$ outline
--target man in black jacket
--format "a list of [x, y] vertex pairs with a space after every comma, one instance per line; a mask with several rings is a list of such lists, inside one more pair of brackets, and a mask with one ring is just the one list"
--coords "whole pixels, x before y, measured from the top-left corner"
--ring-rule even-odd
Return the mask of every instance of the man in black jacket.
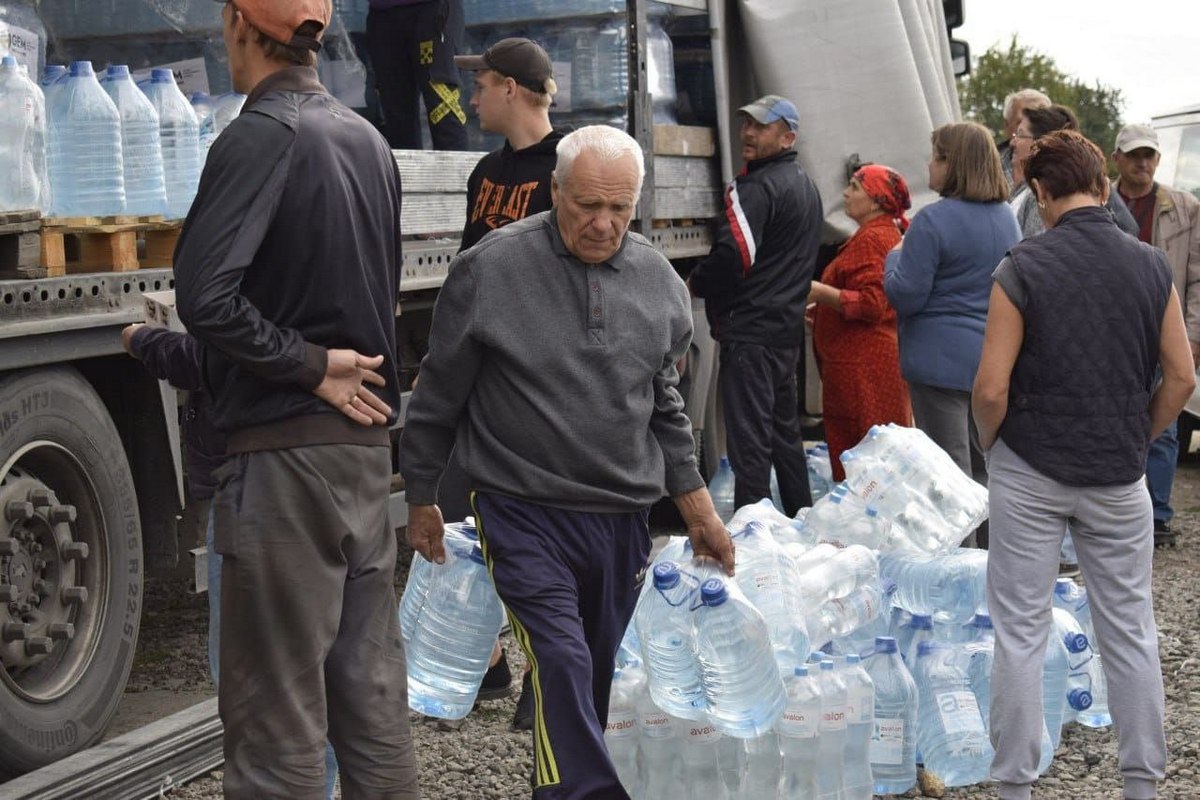
[[814, 184], [796, 162], [797, 108], [787, 99], [769, 94], [740, 109], [742, 154], [747, 166], [727, 189], [725, 209], [711, 253], [690, 275], [689, 285], [694, 295], [704, 299], [712, 334], [720, 343], [719, 387], [722, 395], [729, 458], [735, 474], [735, 504], [740, 507], [770, 496], [770, 472], [775, 465], [784, 511], [790, 516], [811, 502], [798, 408], [796, 369], [803, 352], [805, 306], [814, 271], [823, 218], [821, 201]]
[[387, 514], [391, 464], [387, 423], [399, 401], [394, 361], [394, 313], [400, 269], [399, 178], [390, 150], [380, 134], [321, 87], [312, 65], [331, 12], [327, 0], [235, 0], [222, 10], [223, 33], [235, 90], [249, 94], [242, 112], [212, 147], [174, 258], [178, 315], [203, 347], [204, 379], [213, 401], [215, 427], [227, 436], [227, 460], [217, 470], [215, 549], [223, 556], [219, 705], [225, 733], [224, 789], [226, 798], [323, 797], [323, 752], [326, 733], [339, 754], [344, 798], [419, 797], [408, 717], [405, 665], [392, 584], [397, 547]]

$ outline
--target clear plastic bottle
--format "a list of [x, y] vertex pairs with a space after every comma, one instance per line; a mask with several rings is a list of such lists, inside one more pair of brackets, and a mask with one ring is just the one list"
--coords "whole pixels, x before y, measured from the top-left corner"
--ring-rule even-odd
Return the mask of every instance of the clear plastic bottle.
[[1067, 701], [1070, 656], [1065, 642], [1052, 625], [1045, 652], [1043, 670], [1043, 712], [1046, 726], [1055, 750], [1060, 745], [1062, 728], [1073, 716]]
[[781, 776], [782, 763], [779, 737], [774, 729], [754, 739], [745, 740], [745, 769], [741, 780], [739, 797], [743, 800], [759, 800], [763, 798], [772, 798], [776, 796]]
[[681, 723], [687, 733], [681, 750], [684, 769], [682, 785], [683, 791], [677, 793], [680, 797], [701, 798], [708, 800], [729, 800], [728, 792], [720, 774], [718, 748], [722, 736], [715, 724], [706, 721]]
[[647, 57], [647, 80], [652, 103], [652, 112], [654, 124], [678, 124], [675, 110], [676, 98], [676, 89], [672, 41], [658, 20], [650, 19], [646, 31]]
[[795, 655], [809, 652], [809, 639], [804, 623], [800, 593], [801, 583], [793, 562], [773, 538], [765, 525], [757, 521], [750, 521], [731, 535], [736, 550], [735, 580], [746, 597], [763, 616], [767, 623], [773, 647], [783, 675], [788, 674], [797, 661]]
[[[410, 565], [405, 588], [400, 600], [398, 614], [402, 638], [407, 650], [409, 646], [427, 599], [431, 582], [436, 566], [419, 554], [415, 554]], [[477, 540], [477, 532], [472, 523], [451, 523], [444, 526], [444, 546], [450, 548], [452, 540], [474, 544]]]
[[[809, 547], [816, 543], [814, 539], [809, 538], [804, 530], [803, 522], [798, 522], [779, 511], [771, 500], [764, 498], [760, 501], [740, 507], [727, 522], [727, 528], [731, 531], [738, 531], [751, 522], [756, 522], [765, 526], [779, 545], [794, 543]], [[802, 513], [808, 509], [801, 509]]]
[[192, 106], [180, 90], [170, 69], [154, 69], [144, 90], [159, 115], [161, 145], [166, 189], [168, 217], [173, 218], [185, 218], [197, 191], [201, 165], [199, 133], [199, 123]]
[[951, 553], [932, 557], [912, 554], [890, 553], [880, 556], [880, 568], [883, 574], [893, 579], [897, 583], [896, 603], [914, 614], [926, 615], [941, 623], [968, 623], [976, 612], [986, 607], [986, 594], [987, 551], [961, 548]]
[[822, 542], [830, 542], [841, 546], [861, 545], [871, 549], [880, 549], [891, 537], [891, 522], [878, 514], [876, 509], [867, 505], [861, 498], [847, 489], [845, 483], [841, 483], [815, 503], [805, 519], [805, 526], [811, 537]]
[[1066, 686], [1067, 708], [1064, 723], [1072, 721], [1081, 713], [1089, 712], [1094, 701], [1092, 692], [1095, 681], [1092, 673], [1095, 659], [1090, 642], [1078, 620], [1063, 608], [1056, 606], [1053, 610], [1054, 634], [1063, 640], [1067, 653], [1067, 675]]
[[791, 800], [817, 800], [816, 776], [819, 762], [819, 737], [821, 706], [820, 690], [816, 677], [810, 674], [809, 665], [800, 665], [794, 668], [793, 675], [786, 685], [787, 701], [785, 709], [775, 727], [782, 756], [781, 775], [777, 796]]
[[916, 673], [919, 700], [918, 743], [926, 772], [939, 777], [947, 788], [973, 784], [987, 780], [994, 753], [985, 730], [979, 707], [968, 676], [967, 654], [963, 648], [934, 641], [921, 642], [917, 652]]
[[649, 694], [660, 708], [677, 717], [693, 720], [701, 720], [706, 718], [704, 694], [701, 684], [698, 664], [694, 654], [691, 601], [694, 597], [693, 587], [682, 580], [679, 566], [670, 560], [656, 564], [652, 572], [652, 589], [639, 603], [634, 619], [648, 680]]
[[0, 61], [0, 211], [37, 210], [45, 208], [49, 194], [46, 163], [46, 114], [44, 97], [40, 88], [26, 77], [14, 57], [6, 55]]
[[806, 451], [806, 458], [811, 495], [814, 504], [830, 492], [834, 484], [832, 476], [832, 467], [828, 446], [823, 442], [819, 442]]
[[89, 61], [76, 61], [71, 64], [69, 74], [51, 93], [53, 101], [47, 110], [52, 132], [48, 165], [51, 187], [52, 214], [62, 217], [106, 216], [124, 213], [125, 201], [120, 121], [118, 109], [99, 84]]
[[852, 545], [837, 551], [822, 563], [812, 566], [801, 574], [800, 594], [805, 604], [819, 603], [846, 596], [860, 586], [879, 581], [879, 567], [877, 558], [871, 550], [861, 545]]
[[694, 614], [695, 644], [710, 721], [721, 733], [738, 738], [754, 738], [769, 730], [782, 712], [786, 698], [772, 648], [766, 621], [736, 586], [714, 577], [701, 586], [701, 604]]
[[672, 716], [655, 704], [648, 691], [642, 691], [638, 701], [638, 718], [642, 773], [642, 783], [638, 792], [632, 793], [635, 798], [665, 798], [678, 791], [681, 778], [683, 737], [689, 722]]
[[447, 538], [445, 564], [434, 567], [425, 603], [407, 651], [409, 701], [411, 709], [427, 715], [448, 719], [462, 719], [471, 710], [503, 621], [503, 609], [497, 596], [478, 544], [468, 544]]
[[1077, 584], [1069, 578], [1061, 578], [1056, 581], [1054, 601], [1055, 605], [1071, 613], [1081, 627], [1088, 639], [1094, 660], [1090, 667], [1092, 704], [1089, 708], [1076, 714], [1076, 721], [1088, 727], [1105, 727], [1113, 723], [1107, 700], [1107, 684], [1102, 665], [1102, 655], [1096, 635], [1086, 588]]
[[875, 690], [873, 681], [865, 670], [858, 655], [851, 654], [842, 659], [840, 673], [847, 686], [847, 723], [843, 770], [844, 797], [848, 800], [868, 800], [872, 797], [874, 784], [870, 765], [870, 744], [872, 739], [874, 718]]
[[101, 84], [112, 100], [120, 115], [126, 203], [126, 213], [132, 215], [165, 215], [167, 210], [158, 115], [153, 106], [132, 80], [127, 65], [110, 65]]
[[806, 624], [812, 642], [817, 646], [822, 646], [837, 638], [846, 636], [880, 618], [886, 610], [894, 584], [887, 578], [881, 583], [871, 582], [858, 587], [845, 597], [827, 601], [820, 606], [814, 615], [809, 615]]
[[916, 659], [921, 643], [935, 640], [931, 617], [914, 613], [910, 619], [908, 626], [910, 630], [910, 634], [904, 658], [905, 662], [911, 667], [916, 664]]
[[875, 690], [874, 721], [869, 753], [875, 793], [902, 795], [915, 785], [917, 777], [915, 752], [917, 731], [918, 693], [915, 680], [899, 656], [896, 640], [891, 637], [877, 637], [875, 651], [865, 662], [865, 668], [873, 683]]
[[721, 456], [717, 470], [707, 486], [716, 511], [722, 522], [728, 523], [735, 513], [734, 486], [735, 478], [728, 457]]
[[632, 796], [640, 784], [638, 759], [639, 741], [639, 714], [637, 699], [644, 688], [644, 678], [636, 670], [615, 670], [612, 680], [607, 720], [604, 735], [604, 740], [610, 759], [625, 790]]
[[818, 800], [844, 800], [844, 759], [847, 742], [847, 686], [841, 675], [836, 671], [834, 662], [828, 658], [821, 661], [818, 679], [821, 697], [821, 717], [819, 729], [819, 757], [817, 773]]

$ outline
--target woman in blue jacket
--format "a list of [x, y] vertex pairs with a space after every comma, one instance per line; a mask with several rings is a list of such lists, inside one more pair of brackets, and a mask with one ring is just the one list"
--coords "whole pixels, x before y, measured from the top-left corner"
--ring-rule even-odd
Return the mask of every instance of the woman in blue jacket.
[[971, 388], [979, 364], [993, 271], [1009, 249], [1022, 239], [1014, 216], [1007, 202], [1009, 187], [1003, 173], [999, 153], [988, 130], [977, 123], [954, 123], [937, 128], [932, 135], [932, 151], [929, 166], [929, 187], [940, 194], [942, 199], [922, 209], [913, 220], [900, 248], [890, 253], [885, 267], [884, 290], [897, 315], [901, 372], [908, 383], [916, 426], [930, 436], [967, 474], [986, 481], [982, 455], [970, 415]]

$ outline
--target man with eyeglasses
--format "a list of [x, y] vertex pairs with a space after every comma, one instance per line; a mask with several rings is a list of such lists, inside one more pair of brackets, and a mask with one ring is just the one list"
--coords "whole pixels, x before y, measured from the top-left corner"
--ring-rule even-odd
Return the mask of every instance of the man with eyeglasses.
[[406, 675], [393, 583], [397, 543], [387, 515], [391, 460], [388, 425], [400, 400], [394, 361], [394, 311], [400, 273], [400, 178], [388, 144], [374, 128], [327, 92], [313, 67], [331, 12], [328, 0], [235, 0], [222, 10], [222, 28], [234, 89], [248, 95], [243, 110], [213, 144], [175, 254], [176, 295], [180, 317], [201, 346], [204, 383], [213, 400], [213, 424], [227, 439], [227, 459], [216, 471], [214, 546], [222, 558], [219, 710], [224, 726], [224, 791], [226, 798], [324, 798], [326, 736], [337, 750], [344, 798], [419, 798], [408, 713]]

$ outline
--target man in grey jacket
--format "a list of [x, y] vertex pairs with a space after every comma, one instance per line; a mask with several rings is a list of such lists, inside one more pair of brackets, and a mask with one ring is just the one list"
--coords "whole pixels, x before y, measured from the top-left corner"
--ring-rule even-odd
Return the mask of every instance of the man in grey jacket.
[[442, 562], [442, 515], [435, 504], [438, 482], [452, 450], [468, 476], [480, 542], [515, 635], [531, 664], [534, 699], [534, 798], [626, 797], [603, 741], [614, 656], [636, 601], [636, 583], [649, 555], [648, 507], [667, 492], [680, 508], [696, 555], [716, 557], [732, 574], [734, 552], [697, 469], [691, 427], [677, 389], [677, 363], [690, 346], [692, 324], [688, 292], [668, 262], [640, 235], [626, 233], [645, 175], [641, 150], [629, 135], [608, 126], [589, 126], [567, 135], [560, 144], [552, 185], [554, 209], [502, 227], [457, 257], [439, 296], [419, 386], [414, 390], [401, 442], [401, 465], [409, 502], [408, 540], [424, 558]]

